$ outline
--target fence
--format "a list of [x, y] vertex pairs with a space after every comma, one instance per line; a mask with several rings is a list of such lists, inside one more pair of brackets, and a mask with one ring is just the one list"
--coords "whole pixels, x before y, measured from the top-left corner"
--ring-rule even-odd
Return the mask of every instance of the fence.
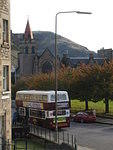
[[[52, 130], [40, 127], [34, 125], [30, 125], [30, 134], [34, 135], [40, 138], [44, 138], [42, 139], [47, 140], [53, 143], [55, 143], [59, 145], [62, 145], [60, 144], [64, 143], [70, 146], [75, 149], [76, 149], [77, 145], [76, 144], [76, 139], [75, 135], [74, 135], [62, 130], [57, 132], [56, 132]], [[0, 137], [0, 150], [32, 150], [32, 147], [33, 145], [30, 146], [30, 144], [28, 140], [29, 139], [23, 139], [24, 140], [22, 141], [22, 139], [17, 139], [15, 140], [11, 143], [9, 141], [2, 137]], [[18, 145], [18, 141], [22, 142], [21, 145]], [[42, 148], [43, 150], [43, 146], [46, 146], [42, 144]], [[35, 145], [36, 147], [40, 145]]]
[[11, 142], [13, 143], [9, 143], [9, 141], [3, 140], [5, 139], [0, 137], [0, 150], [37, 150], [37, 148], [41, 149], [40, 148], [44, 150], [44, 147], [43, 149], [44, 146], [41, 146], [35, 143], [33, 143], [32, 144], [31, 139], [23, 139], [19, 138], [21, 139], [16, 139], [13, 141]]
[[75, 149], [76, 145], [76, 136], [65, 131], [59, 131], [57, 132], [46, 128], [38, 127], [40, 126], [30, 125], [30, 134], [34, 135], [49, 141], [55, 143], [60, 144], [64, 143], [70, 145], [71, 147]]

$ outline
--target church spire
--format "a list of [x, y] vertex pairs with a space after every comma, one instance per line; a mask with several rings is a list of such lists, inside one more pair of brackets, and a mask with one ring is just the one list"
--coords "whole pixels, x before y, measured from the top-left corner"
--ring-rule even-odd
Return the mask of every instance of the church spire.
[[31, 40], [29, 41], [33, 40], [33, 34], [30, 27], [29, 20], [28, 18], [25, 30], [24, 37], [25, 41], [28, 41]]

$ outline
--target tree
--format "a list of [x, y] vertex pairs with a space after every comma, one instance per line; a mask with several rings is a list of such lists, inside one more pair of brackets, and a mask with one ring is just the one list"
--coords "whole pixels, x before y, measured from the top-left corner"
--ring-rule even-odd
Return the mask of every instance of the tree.
[[105, 113], [109, 113], [109, 99], [112, 99], [113, 87], [113, 62], [108, 63], [106, 62], [102, 65], [104, 66], [101, 66], [100, 70], [98, 70], [96, 77], [95, 88], [94, 93], [93, 97], [94, 95], [93, 99], [97, 99], [97, 98], [102, 100], [103, 98], [105, 101]]
[[12, 99], [15, 99], [16, 95], [16, 92], [20, 90], [27, 90], [28, 89], [27, 82], [27, 78], [23, 77], [25, 78], [22, 78], [15, 83], [17, 84], [12, 84], [12, 88], [11, 86], [12, 90]]
[[[64, 90], [68, 91], [70, 99], [77, 99], [84, 100], [85, 102], [86, 108], [85, 108], [87, 111], [88, 107], [88, 101], [91, 101], [96, 102], [103, 99], [105, 100], [105, 112], [108, 113], [109, 111], [109, 99], [113, 99], [113, 62], [108, 63], [106, 62], [101, 66], [97, 64], [92, 65], [88, 65], [82, 64], [80, 66], [75, 69], [73, 68], [62, 66], [63, 67], [59, 70], [58, 71], [58, 90]], [[14, 97], [17, 90], [29, 89], [42, 90], [54, 90], [55, 88], [55, 81], [54, 72], [51, 73], [41, 74], [25, 77], [17, 81], [15, 85], [12, 86], [12, 90], [13, 96]]]
[[77, 77], [75, 83], [76, 81], [76, 93], [75, 91], [76, 95], [76, 98], [81, 100], [85, 100], [85, 109], [88, 110], [88, 100], [91, 100], [92, 99], [93, 89], [94, 82], [92, 76], [92, 67], [89, 65], [81, 64], [77, 69]]

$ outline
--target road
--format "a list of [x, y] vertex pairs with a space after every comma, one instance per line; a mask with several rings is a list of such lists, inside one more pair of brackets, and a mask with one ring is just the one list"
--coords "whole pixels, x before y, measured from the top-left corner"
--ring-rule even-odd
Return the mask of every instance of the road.
[[70, 128], [64, 129], [65, 130], [71, 133], [76, 135], [77, 139], [78, 146], [79, 145], [85, 147], [90, 148], [94, 150], [113, 150], [113, 127], [112, 125], [108, 125], [96, 123], [89, 124], [85, 123], [78, 123], [72, 122]]

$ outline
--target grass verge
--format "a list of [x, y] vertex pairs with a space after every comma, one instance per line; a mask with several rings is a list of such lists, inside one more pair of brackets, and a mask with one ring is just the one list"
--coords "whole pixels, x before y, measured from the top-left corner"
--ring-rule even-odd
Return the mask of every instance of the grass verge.
[[[88, 102], [89, 108], [90, 109], [95, 109], [97, 113], [101, 113], [99, 114], [105, 113], [105, 105], [104, 101], [100, 101], [95, 103], [95, 102], [90, 101]], [[81, 110], [85, 110], [85, 102], [83, 101], [78, 100], [74, 99], [75, 100], [71, 100], [71, 112], [76, 112]], [[113, 115], [113, 100], [112, 102], [110, 99], [109, 104], [110, 115]]]

